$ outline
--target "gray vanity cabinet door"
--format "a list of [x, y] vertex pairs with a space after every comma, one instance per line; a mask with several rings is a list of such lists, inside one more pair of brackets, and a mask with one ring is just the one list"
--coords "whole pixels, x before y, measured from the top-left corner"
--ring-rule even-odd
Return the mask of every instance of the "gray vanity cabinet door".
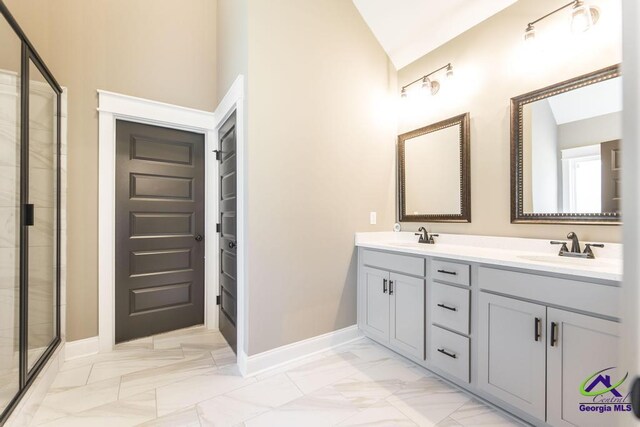
[[368, 267], [363, 267], [362, 271], [364, 284], [363, 288], [364, 296], [363, 307], [365, 312], [362, 321], [361, 329], [372, 338], [385, 343], [389, 341], [390, 314], [389, 295], [389, 272]]
[[[618, 368], [619, 323], [556, 309], [548, 308], [547, 341], [548, 345], [547, 354], [547, 405], [548, 423], [554, 426], [613, 426], [617, 424], [617, 417], [624, 416], [625, 412], [614, 412], [615, 407], [604, 402], [623, 402], [629, 391], [630, 379], [625, 381], [618, 387], [601, 395], [587, 396], [582, 395], [582, 388], [589, 389], [586, 393], [598, 393], [607, 389], [607, 384], [614, 385], [625, 377], [627, 370]], [[613, 411], [600, 413], [592, 410], [609, 408]], [[554, 327], [554, 339], [551, 343], [551, 331]], [[591, 403], [581, 408], [581, 404]], [[628, 407], [623, 403], [621, 407]], [[586, 411], [587, 407], [593, 411]]]
[[479, 301], [480, 305], [479, 312], [480, 321], [479, 328], [478, 379], [480, 388], [507, 403], [541, 420], [545, 420], [545, 391], [546, 373], [545, 342], [546, 310], [545, 306], [480, 292]]
[[391, 307], [391, 319], [390, 344], [400, 352], [424, 360], [425, 314], [425, 280], [393, 273], [390, 273], [389, 292]]

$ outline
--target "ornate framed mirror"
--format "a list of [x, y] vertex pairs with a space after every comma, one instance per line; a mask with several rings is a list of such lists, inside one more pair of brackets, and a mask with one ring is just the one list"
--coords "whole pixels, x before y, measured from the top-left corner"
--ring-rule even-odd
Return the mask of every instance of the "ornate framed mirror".
[[398, 162], [398, 214], [400, 222], [471, 222], [470, 187], [470, 159], [469, 146], [470, 142], [469, 121], [469, 112], [399, 135], [397, 144]]
[[621, 159], [620, 143], [622, 128], [622, 79], [619, 66], [615, 65], [544, 88], [511, 99], [511, 223], [522, 223], [620, 224], [620, 181]]

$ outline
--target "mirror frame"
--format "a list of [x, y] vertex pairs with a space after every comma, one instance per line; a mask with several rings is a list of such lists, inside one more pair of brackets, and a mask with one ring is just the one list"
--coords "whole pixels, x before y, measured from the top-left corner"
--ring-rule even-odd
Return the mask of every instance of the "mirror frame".
[[[400, 135], [399, 134], [397, 144], [398, 168], [398, 216], [400, 222], [444, 222], [467, 223], [471, 222], [470, 164], [470, 116], [468, 112]], [[438, 131], [451, 126], [459, 126], [460, 168], [460, 214], [430, 214], [408, 215], [406, 211], [405, 176], [405, 142], [409, 139]]]
[[617, 225], [622, 223], [620, 213], [524, 213], [523, 208], [523, 108], [527, 104], [553, 96], [603, 81], [621, 76], [620, 65], [618, 64], [537, 90], [515, 97], [511, 99], [511, 133], [510, 137], [511, 153], [511, 223], [537, 224], [542, 223], [599, 225]]

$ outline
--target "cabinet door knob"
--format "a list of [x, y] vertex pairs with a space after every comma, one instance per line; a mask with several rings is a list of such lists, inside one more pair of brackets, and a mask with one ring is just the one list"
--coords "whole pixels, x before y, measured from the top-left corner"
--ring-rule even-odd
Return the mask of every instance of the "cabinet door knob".
[[236, 242], [231, 241], [228, 243], [228, 247], [231, 249], [235, 248], [237, 246]]
[[387, 293], [387, 279], [383, 279], [383, 293]]
[[199, 242], [203, 240], [203, 236], [199, 234], [195, 236], [195, 240]]
[[537, 343], [541, 337], [541, 319], [537, 317], [534, 320], [534, 338]]
[[438, 303], [437, 306], [444, 309], [452, 311], [457, 311], [457, 308], [448, 306], [444, 304]]
[[555, 322], [551, 322], [550, 341], [550, 346], [553, 347], [557, 344], [558, 339], [557, 334], [558, 324]]
[[443, 348], [438, 348], [437, 351], [445, 355], [454, 359], [458, 358], [457, 357], [457, 355], [449, 352], [447, 351]]
[[393, 285], [394, 283], [391, 279], [389, 282], [389, 295], [393, 295]]
[[438, 269], [437, 272], [439, 273], [451, 275], [457, 275], [457, 272], [453, 271], [450, 271], [442, 269]]

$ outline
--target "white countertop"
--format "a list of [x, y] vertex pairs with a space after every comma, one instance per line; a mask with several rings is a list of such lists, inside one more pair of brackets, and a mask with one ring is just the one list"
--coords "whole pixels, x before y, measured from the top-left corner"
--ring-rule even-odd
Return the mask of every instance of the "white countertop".
[[[435, 238], [436, 244], [417, 244], [418, 237], [412, 232], [369, 232], [355, 234], [355, 246], [412, 254], [441, 257], [457, 260], [570, 275], [587, 278], [608, 280], [622, 282], [622, 244], [606, 243], [604, 248], [593, 248], [596, 259], [582, 259], [558, 256], [559, 246], [550, 245], [548, 240], [485, 236], [442, 234]], [[592, 242], [581, 242], [581, 246]]]

